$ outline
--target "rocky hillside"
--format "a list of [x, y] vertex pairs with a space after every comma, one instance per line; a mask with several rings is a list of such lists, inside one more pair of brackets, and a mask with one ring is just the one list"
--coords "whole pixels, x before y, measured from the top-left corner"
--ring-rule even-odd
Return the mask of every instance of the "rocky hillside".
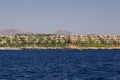
[[16, 29], [8, 28], [10, 29], [6, 29], [0, 30], [0, 35], [9, 35], [22, 34], [32, 34], [29, 32], [24, 32], [20, 30]]
[[54, 34], [59, 35], [71, 36], [69, 35], [72, 34], [71, 32], [62, 30], [57, 30], [59, 31], [54, 32]]

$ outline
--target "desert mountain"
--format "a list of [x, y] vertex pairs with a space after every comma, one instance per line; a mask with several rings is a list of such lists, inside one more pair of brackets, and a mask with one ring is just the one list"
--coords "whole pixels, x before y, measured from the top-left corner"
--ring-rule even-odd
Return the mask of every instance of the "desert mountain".
[[7, 29], [0, 30], [0, 35], [9, 35], [22, 34], [31, 34], [28, 32], [24, 32], [20, 30], [11, 28]]
[[62, 30], [57, 30], [59, 31], [54, 32], [54, 34], [59, 35], [71, 36], [69, 35], [72, 34], [71, 32]]

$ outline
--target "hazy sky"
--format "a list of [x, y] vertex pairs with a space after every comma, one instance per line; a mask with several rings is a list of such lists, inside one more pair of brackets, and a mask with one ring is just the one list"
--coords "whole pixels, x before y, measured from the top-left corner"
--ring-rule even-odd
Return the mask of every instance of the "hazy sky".
[[1, 29], [10, 28], [14, 28], [19, 29], [25, 31], [33, 32], [38, 33], [49, 33], [54, 32], [58, 30], [67, 30], [73, 33], [80, 34], [87, 34], [91, 33], [102, 34], [120, 34], [120, 0], [0, 0], [0, 31]]

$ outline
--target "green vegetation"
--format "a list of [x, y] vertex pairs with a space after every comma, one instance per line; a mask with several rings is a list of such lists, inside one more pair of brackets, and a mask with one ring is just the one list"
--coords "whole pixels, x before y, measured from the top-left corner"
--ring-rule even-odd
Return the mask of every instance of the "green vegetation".
[[115, 45], [111, 44], [113, 45], [109, 44], [79, 44], [76, 46], [83, 47], [115, 47], [120, 46], [120, 45], [117, 45], [113, 44]]

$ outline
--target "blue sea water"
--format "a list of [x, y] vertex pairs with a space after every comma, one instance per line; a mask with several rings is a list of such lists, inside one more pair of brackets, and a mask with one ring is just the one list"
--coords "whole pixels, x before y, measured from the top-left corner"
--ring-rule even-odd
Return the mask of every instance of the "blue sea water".
[[15, 50], [1, 50], [0, 53], [0, 80], [120, 80], [120, 50], [81, 50], [83, 51], [75, 50]]

